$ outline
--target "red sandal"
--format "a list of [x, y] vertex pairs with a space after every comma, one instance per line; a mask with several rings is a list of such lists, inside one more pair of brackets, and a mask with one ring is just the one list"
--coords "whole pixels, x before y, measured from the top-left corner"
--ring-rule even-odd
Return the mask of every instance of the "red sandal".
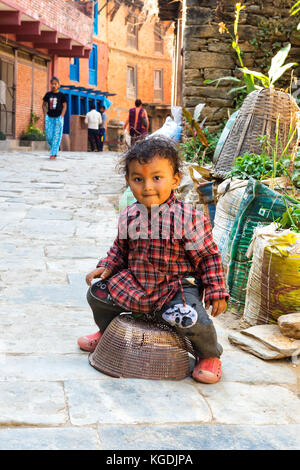
[[102, 336], [102, 334], [99, 330], [98, 332], [93, 334], [84, 336], [79, 338], [77, 341], [78, 345], [82, 350], [90, 352], [93, 352], [96, 348]]
[[216, 357], [214, 358], [197, 359], [192, 375], [193, 379], [197, 381], [197, 382], [206, 383], [210, 384], [218, 382], [221, 378], [222, 375], [221, 360]]

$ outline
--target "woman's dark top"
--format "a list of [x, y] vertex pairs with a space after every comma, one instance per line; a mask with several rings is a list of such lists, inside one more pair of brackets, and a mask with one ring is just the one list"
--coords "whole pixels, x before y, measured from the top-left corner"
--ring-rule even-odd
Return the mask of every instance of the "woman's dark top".
[[57, 117], [61, 115], [63, 108], [63, 103], [67, 102], [65, 95], [61, 92], [53, 93], [55, 92], [47, 92], [43, 98], [43, 102], [44, 101], [48, 103], [48, 111], [47, 113], [49, 117]]
[[[147, 134], [147, 122], [145, 116], [145, 112], [144, 108], [131, 108], [129, 111], [129, 131], [131, 136], [143, 136]], [[136, 119], [136, 115], [137, 111], [138, 113], [137, 119]], [[135, 126], [135, 122], [136, 120], [136, 125]]]

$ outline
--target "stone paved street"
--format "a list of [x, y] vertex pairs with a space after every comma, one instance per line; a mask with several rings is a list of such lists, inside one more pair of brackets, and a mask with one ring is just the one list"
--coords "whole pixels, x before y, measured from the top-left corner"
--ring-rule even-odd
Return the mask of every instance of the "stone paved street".
[[219, 318], [215, 321], [220, 341], [224, 347], [222, 381], [215, 385], [196, 384], [191, 378], [180, 381], [153, 381], [111, 378], [93, 369], [88, 362], [88, 354], [79, 350], [76, 341], [79, 336], [96, 331], [86, 297], [85, 275], [94, 268], [99, 258], [105, 255], [116, 233], [118, 213], [116, 208], [124, 184], [123, 179], [114, 169], [119, 155], [112, 153], [62, 153], [58, 161], [51, 161], [41, 152], [14, 153], [0, 154], [0, 293], [0, 449], [148, 449], [165, 450], [178, 449], [300, 449], [300, 406], [297, 379], [298, 367], [293, 367], [291, 360], [264, 361], [231, 345], [227, 338], [229, 330]]

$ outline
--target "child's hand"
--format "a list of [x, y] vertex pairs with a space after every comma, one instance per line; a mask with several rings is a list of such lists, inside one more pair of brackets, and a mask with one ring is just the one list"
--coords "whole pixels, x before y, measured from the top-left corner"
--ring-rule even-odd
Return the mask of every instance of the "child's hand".
[[212, 306], [212, 310], [211, 314], [214, 318], [224, 312], [227, 308], [227, 303], [225, 299], [217, 299], [219, 300], [215, 300], [209, 301], [211, 300], [206, 301], [205, 305], [205, 309], [208, 310], [210, 306], [211, 304]]
[[105, 279], [111, 275], [111, 271], [107, 268], [102, 267], [94, 270], [88, 274], [87, 273], [86, 280], [86, 284], [87, 282], [88, 286], [91, 286], [91, 283], [94, 278], [98, 278]]

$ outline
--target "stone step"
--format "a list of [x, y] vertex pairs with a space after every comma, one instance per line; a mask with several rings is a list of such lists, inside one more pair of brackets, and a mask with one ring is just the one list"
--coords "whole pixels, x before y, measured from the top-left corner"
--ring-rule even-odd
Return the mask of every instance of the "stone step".
[[11, 146], [6, 150], [9, 152], [13, 151], [22, 152], [20, 153], [25, 152], [32, 151], [32, 147], [30, 146]]

